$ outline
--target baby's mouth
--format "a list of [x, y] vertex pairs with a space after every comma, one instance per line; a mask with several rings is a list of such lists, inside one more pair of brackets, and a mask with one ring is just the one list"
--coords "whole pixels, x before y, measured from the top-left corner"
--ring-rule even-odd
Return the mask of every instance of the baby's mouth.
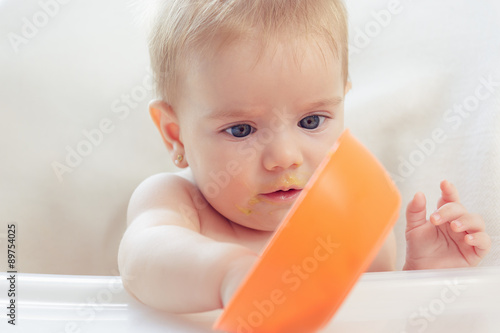
[[260, 194], [257, 197], [258, 200], [276, 204], [286, 204], [288, 205], [294, 202], [300, 194], [307, 182], [304, 174], [300, 176], [296, 174], [286, 174], [280, 176], [273, 182], [269, 182], [266, 186], [261, 189], [265, 190]]
[[300, 194], [302, 190], [303, 189], [299, 189], [291, 188], [289, 189], [284, 189], [262, 194], [261, 195], [266, 201], [270, 201], [274, 203], [289, 203], [294, 201]]

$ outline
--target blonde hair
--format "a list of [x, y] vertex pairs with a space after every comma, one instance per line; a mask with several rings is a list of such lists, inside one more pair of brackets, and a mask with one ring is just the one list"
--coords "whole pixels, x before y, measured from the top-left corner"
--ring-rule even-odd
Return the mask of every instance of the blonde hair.
[[[347, 14], [342, 0], [160, 0], [151, 26], [149, 38], [149, 48], [152, 68], [155, 78], [157, 96], [170, 104], [175, 100], [180, 77], [194, 53], [205, 56], [213, 55], [232, 42], [246, 38], [257, 37], [264, 48], [278, 41], [289, 42], [302, 38], [318, 37], [325, 42], [334, 57], [341, 60], [342, 73], [345, 84], [348, 76], [348, 41]], [[319, 46], [317, 39], [312, 40]]]

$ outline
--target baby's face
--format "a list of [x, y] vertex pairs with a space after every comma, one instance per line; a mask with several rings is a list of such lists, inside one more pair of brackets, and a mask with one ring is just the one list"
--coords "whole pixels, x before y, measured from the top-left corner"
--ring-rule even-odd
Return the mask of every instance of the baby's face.
[[344, 84], [341, 73], [340, 61], [334, 60], [327, 51], [324, 57], [315, 44], [303, 45], [304, 54], [295, 59], [292, 52], [280, 46], [274, 54], [264, 52], [257, 61], [259, 49], [251, 43], [240, 42], [226, 49], [216, 59], [195, 61], [184, 79], [183, 93], [176, 108], [180, 126], [180, 137], [185, 148], [187, 160], [199, 188], [212, 206], [221, 214], [233, 222], [255, 229], [270, 231], [275, 230], [300, 193], [304, 186], [343, 130], [344, 124]]

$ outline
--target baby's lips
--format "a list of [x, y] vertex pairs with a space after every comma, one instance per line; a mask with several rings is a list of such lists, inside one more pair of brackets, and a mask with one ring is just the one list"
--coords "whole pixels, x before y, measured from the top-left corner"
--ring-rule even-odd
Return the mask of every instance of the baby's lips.
[[310, 177], [305, 175], [299, 176], [287, 174], [279, 177], [273, 181], [263, 185], [264, 190], [263, 193], [269, 193], [281, 190], [284, 191], [291, 190], [289, 189], [302, 190], [305, 186], [309, 178]]
[[279, 190], [272, 192], [261, 194], [262, 199], [273, 203], [291, 203], [295, 201], [300, 194], [302, 190], [303, 189], [286, 189], [284, 190]]
[[304, 188], [303, 187], [296, 185], [290, 185], [283, 184], [281, 185], [273, 186], [273, 187], [262, 192], [263, 195], [274, 193], [280, 191], [284, 191], [284, 192], [292, 190], [296, 190], [300, 191]]

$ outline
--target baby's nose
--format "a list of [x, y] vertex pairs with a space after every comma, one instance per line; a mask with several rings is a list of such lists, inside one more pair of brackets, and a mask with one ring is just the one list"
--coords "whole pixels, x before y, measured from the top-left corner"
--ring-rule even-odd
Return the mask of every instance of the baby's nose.
[[263, 152], [262, 160], [265, 169], [270, 171], [293, 168], [299, 167], [303, 162], [303, 156], [300, 145], [297, 138], [291, 133], [282, 132], [276, 134], [275, 138], [267, 145]]

